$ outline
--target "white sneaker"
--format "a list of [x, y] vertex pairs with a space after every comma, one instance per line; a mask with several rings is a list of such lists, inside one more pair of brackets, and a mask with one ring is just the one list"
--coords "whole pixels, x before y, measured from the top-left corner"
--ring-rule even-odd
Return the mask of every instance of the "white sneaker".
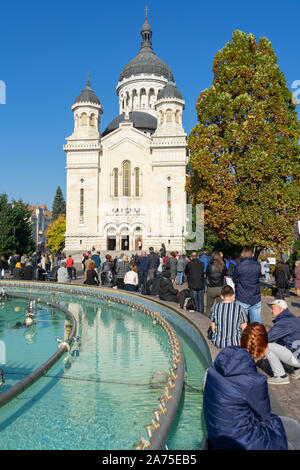
[[296, 379], [296, 380], [300, 378], [300, 368], [299, 368], [291, 375], [292, 377], [292, 378]]
[[285, 374], [284, 376], [280, 377], [274, 377], [276, 376], [267, 379], [268, 383], [269, 384], [274, 385], [289, 384], [290, 382], [289, 377]]

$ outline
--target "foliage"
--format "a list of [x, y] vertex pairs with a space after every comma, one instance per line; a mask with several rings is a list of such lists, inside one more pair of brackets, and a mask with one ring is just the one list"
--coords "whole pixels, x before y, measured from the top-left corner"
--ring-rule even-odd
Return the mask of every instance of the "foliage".
[[10, 204], [6, 194], [0, 194], [0, 254], [7, 256], [17, 253], [17, 254], [22, 255], [25, 253], [33, 253], [35, 246], [32, 236], [32, 228], [30, 220], [31, 212], [27, 204], [25, 204], [20, 198], [18, 201], [14, 200]]
[[65, 215], [66, 213], [66, 205], [61, 188], [58, 185], [55, 195], [52, 208], [52, 221], [54, 221], [61, 215]]
[[62, 251], [65, 241], [66, 223], [66, 219], [65, 215], [60, 215], [55, 221], [50, 224], [47, 230], [46, 235], [47, 240], [46, 244], [50, 249], [50, 250], [56, 254]]
[[300, 239], [296, 239], [294, 243], [293, 250], [293, 251], [289, 258], [288, 263], [291, 271], [293, 271], [295, 267], [295, 261], [300, 260]]
[[198, 123], [192, 131], [188, 141], [191, 157], [192, 175], [189, 179], [186, 187], [193, 205], [204, 204], [205, 210], [205, 225], [222, 239], [236, 246], [250, 245], [255, 247], [257, 252], [262, 248], [275, 246], [285, 249], [291, 244], [294, 225], [300, 209], [300, 187], [299, 178], [300, 170], [299, 147], [300, 129], [291, 92], [288, 89], [284, 75], [280, 70], [271, 43], [265, 38], [261, 38], [258, 44], [254, 35], [235, 30], [231, 43], [227, 43], [225, 47], [216, 54], [213, 66], [214, 79], [211, 87], [202, 92], [197, 102]]

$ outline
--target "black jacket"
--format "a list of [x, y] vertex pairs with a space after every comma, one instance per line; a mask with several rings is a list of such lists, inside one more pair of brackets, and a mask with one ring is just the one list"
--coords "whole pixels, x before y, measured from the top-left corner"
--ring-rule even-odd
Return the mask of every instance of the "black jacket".
[[196, 259], [194, 259], [188, 263], [187, 264], [185, 268], [185, 273], [187, 276], [187, 280], [189, 289], [196, 290], [203, 290], [204, 288], [204, 267], [205, 269], [204, 263]]
[[288, 286], [288, 280], [287, 273], [284, 267], [284, 265], [280, 264], [282, 265], [278, 264], [274, 271], [275, 282], [277, 287], [282, 288], [287, 288]]
[[206, 270], [207, 282], [208, 286], [211, 287], [221, 287], [225, 285], [225, 281], [224, 277], [226, 276], [227, 270], [225, 264], [223, 269], [220, 273], [216, 267], [213, 263], [209, 263]]
[[86, 279], [85, 283], [88, 285], [97, 285], [98, 283], [98, 276], [96, 271], [94, 270], [88, 269], [86, 273]]
[[159, 297], [161, 300], [170, 301], [175, 301], [178, 290], [174, 288], [171, 280], [162, 276], [160, 280], [159, 291]]
[[152, 252], [148, 255], [149, 261], [149, 268], [147, 269], [155, 269], [157, 270], [159, 266], [160, 262], [158, 255], [154, 252]]
[[33, 267], [31, 266], [25, 266], [23, 269], [23, 279], [26, 280], [33, 280]]

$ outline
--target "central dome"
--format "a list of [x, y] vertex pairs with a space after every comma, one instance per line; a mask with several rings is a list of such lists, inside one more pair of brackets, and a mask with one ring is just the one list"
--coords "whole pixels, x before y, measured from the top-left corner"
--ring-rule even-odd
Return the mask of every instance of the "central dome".
[[142, 49], [135, 58], [134, 58], [125, 66], [120, 75], [119, 81], [121, 81], [125, 78], [129, 78], [133, 75], [148, 74], [153, 74], [157, 76], [162, 76], [167, 79], [174, 81], [174, 78], [171, 70], [167, 64], [158, 57], [156, 55], [151, 48], [145, 48], [145, 50]]
[[123, 69], [118, 80], [121, 81], [126, 78], [129, 78], [133, 75], [149, 74], [153, 74], [159, 77], [163, 76], [165, 78], [174, 82], [174, 78], [171, 70], [167, 64], [158, 57], [157, 57], [152, 48], [152, 31], [151, 27], [148, 22], [147, 15], [143, 26], [141, 32], [142, 39], [141, 44], [141, 49], [137, 56], [132, 59]]

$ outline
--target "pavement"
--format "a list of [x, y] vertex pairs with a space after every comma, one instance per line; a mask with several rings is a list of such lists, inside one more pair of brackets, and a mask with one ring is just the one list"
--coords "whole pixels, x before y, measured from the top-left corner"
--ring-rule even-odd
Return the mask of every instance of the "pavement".
[[[296, 380], [290, 377], [290, 384], [280, 385], [269, 385], [269, 392], [272, 412], [278, 415], [284, 415], [296, 419], [300, 424], [300, 379]], [[213, 360], [220, 351], [220, 350], [213, 346], [207, 338], [207, 330], [210, 325], [210, 319], [198, 312], [186, 311], [180, 309], [176, 303], [159, 301], [177, 310], [197, 327], [206, 340]], [[262, 321], [268, 330], [273, 326], [271, 313], [267, 303], [275, 297], [262, 297]], [[295, 315], [300, 317], [300, 299], [292, 291], [290, 297], [285, 299], [288, 304], [289, 310]], [[76, 263], [75, 266], [77, 270], [77, 279], [72, 281], [73, 284], [83, 284], [83, 275], [81, 263]], [[187, 283], [180, 286], [173, 286], [179, 290], [187, 288]], [[265, 371], [258, 367], [260, 373], [267, 375]], [[272, 279], [269, 286], [274, 285], [274, 281]], [[293, 370], [286, 368], [288, 374]], [[154, 298], [159, 296], [146, 296]], [[7, 274], [4, 278], [10, 278]]]

